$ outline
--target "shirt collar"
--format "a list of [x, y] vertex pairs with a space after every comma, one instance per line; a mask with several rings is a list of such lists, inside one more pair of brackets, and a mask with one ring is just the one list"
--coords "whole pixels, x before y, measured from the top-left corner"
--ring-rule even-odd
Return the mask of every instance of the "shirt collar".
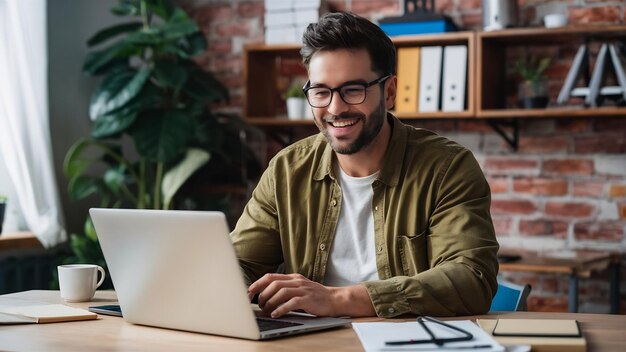
[[[378, 180], [389, 186], [395, 186], [398, 184], [401, 172], [403, 160], [406, 148], [408, 129], [392, 114], [387, 112], [387, 119], [391, 125], [392, 131], [391, 137], [384, 158], [384, 162]], [[317, 139], [319, 143], [323, 143], [325, 146], [322, 156], [315, 173], [313, 179], [318, 181], [323, 179], [328, 175], [332, 180], [336, 179], [333, 169], [333, 164], [334, 152], [324, 136], [320, 133]]]

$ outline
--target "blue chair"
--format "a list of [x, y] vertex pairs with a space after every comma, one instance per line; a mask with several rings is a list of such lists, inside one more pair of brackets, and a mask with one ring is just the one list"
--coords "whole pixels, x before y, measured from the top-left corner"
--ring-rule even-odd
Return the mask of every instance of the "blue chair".
[[490, 312], [497, 311], [523, 311], [527, 310], [527, 299], [531, 290], [531, 286], [528, 284], [522, 286], [502, 280], [498, 280], [498, 289], [490, 307]]

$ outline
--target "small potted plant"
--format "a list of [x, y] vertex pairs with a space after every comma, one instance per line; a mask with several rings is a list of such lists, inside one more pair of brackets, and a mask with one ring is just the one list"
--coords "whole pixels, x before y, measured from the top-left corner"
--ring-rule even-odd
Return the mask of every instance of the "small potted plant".
[[514, 67], [515, 72], [521, 76], [522, 81], [518, 86], [518, 105], [522, 108], [531, 109], [544, 108], [548, 105], [549, 99], [548, 95], [547, 82], [543, 74], [545, 70], [550, 66], [551, 59], [547, 57], [540, 59], [532, 55], [529, 59], [525, 57], [521, 58], [515, 62]]
[[0, 195], [0, 234], [2, 233], [2, 229], [3, 225], [4, 217], [6, 210], [7, 201], [7, 197], [3, 195]]
[[287, 90], [284, 95], [287, 105], [287, 113], [289, 119], [303, 119], [306, 113], [307, 103], [305, 95], [302, 89], [302, 84], [298, 81], [294, 81]]

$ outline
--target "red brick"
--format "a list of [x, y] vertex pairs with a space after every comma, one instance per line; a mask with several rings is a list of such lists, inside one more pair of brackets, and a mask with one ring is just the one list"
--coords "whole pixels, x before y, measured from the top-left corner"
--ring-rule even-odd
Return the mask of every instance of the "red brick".
[[508, 178], [500, 177], [488, 177], [487, 179], [490, 186], [491, 192], [492, 193], [504, 193], [508, 192], [509, 186], [509, 180]]
[[214, 33], [221, 37], [246, 36], [248, 36], [250, 32], [250, 28], [249, 23], [245, 22], [228, 22], [221, 24], [215, 25]]
[[576, 119], [572, 119], [562, 120], [560, 119], [556, 121], [555, 131], [559, 132], [576, 133], [585, 132], [589, 130], [590, 126], [590, 122], [586, 120]]
[[435, 3], [435, 8], [436, 12], [441, 13], [449, 13], [455, 10], [455, 5], [453, 0], [440, 0]]
[[563, 221], [547, 220], [521, 220], [519, 224], [519, 233], [523, 235], [540, 236], [553, 236], [557, 238], [565, 238], [567, 234], [568, 223]]
[[569, 148], [570, 142], [569, 137], [563, 136], [559, 137], [549, 136], [542, 136], [538, 137], [521, 137], [519, 141], [518, 152], [535, 153], [550, 153], [567, 152]]
[[372, 14], [394, 14], [399, 15], [404, 11], [400, 9], [399, 2], [396, 0], [379, 0], [375, 1], [353, 1], [351, 4], [351, 11], [356, 14], [362, 16], [367, 17]]
[[609, 189], [609, 197], [613, 198], [617, 198], [626, 197], [626, 184], [612, 184]]
[[251, 1], [245, 2], [239, 4], [237, 11], [240, 16], [244, 18], [259, 18], [263, 16], [265, 8], [262, 1]]
[[568, 300], [567, 296], [551, 297], [539, 297], [531, 292], [531, 294], [528, 299], [528, 310], [535, 312], [568, 312]]
[[533, 202], [525, 200], [492, 200], [491, 207], [491, 214], [530, 214], [536, 212], [537, 208]]
[[193, 9], [192, 10], [192, 15], [194, 19], [195, 19], [199, 26], [203, 26], [203, 24], [210, 23], [217, 19], [231, 19], [233, 16], [233, 10], [231, 4], [217, 4], [215, 5], [209, 5], [199, 6]]
[[511, 231], [511, 219], [507, 217], [508, 218], [498, 217], [493, 217], [492, 219], [496, 235], [499, 236], [506, 236], [510, 235]]
[[552, 216], [558, 216], [574, 218], [588, 217], [592, 215], [595, 208], [593, 205], [585, 203], [575, 202], [558, 202], [553, 201], [545, 203], [545, 214]]
[[210, 41], [207, 52], [208, 51], [211, 55], [220, 54], [228, 54], [232, 52], [232, 41], [229, 39], [225, 40], [218, 40]]
[[482, 132], [489, 133], [494, 132], [492, 128], [486, 123], [482, 121], [462, 120], [458, 122], [458, 127], [459, 131], [466, 132]]
[[230, 56], [225, 57], [218, 57], [214, 58], [211, 65], [212, 71], [217, 72], [240, 72], [242, 68], [242, 61], [240, 57]]
[[592, 160], [566, 159], [554, 159], [544, 161], [543, 166], [544, 172], [550, 173], [554, 173], [566, 175], [588, 175], [592, 174], [594, 166]]
[[577, 240], [597, 240], [617, 242], [621, 242], [624, 237], [624, 227], [626, 226], [626, 222], [622, 221], [595, 221], [593, 222], [578, 223], [574, 225], [574, 235]]
[[550, 277], [546, 277], [541, 279], [540, 282], [540, 287], [542, 292], [559, 293], [560, 291], [560, 280], [557, 278], [552, 276]]
[[591, 136], [580, 136], [574, 138], [575, 152], [578, 153], [622, 153], [626, 152], [626, 134], [622, 132], [607, 134], [599, 134]]
[[501, 159], [489, 158], [486, 163], [486, 167], [488, 172], [492, 172], [503, 171], [507, 172], [524, 171], [532, 171], [536, 170], [538, 166], [538, 160], [522, 159]]
[[600, 197], [604, 196], [604, 189], [605, 183], [600, 182], [578, 181], [579, 182], [574, 182], [573, 187], [572, 194], [575, 196]]
[[604, 7], [570, 7], [569, 12], [569, 18], [568, 22], [571, 24], [598, 24], [617, 23], [620, 19], [620, 8], [616, 6], [606, 6]]
[[626, 131], [626, 118], [620, 117], [615, 118], [604, 118], [594, 119], [594, 131], [605, 132]]
[[526, 193], [538, 195], [558, 196], [567, 194], [568, 186], [568, 182], [564, 180], [540, 178], [521, 178], [513, 180], [513, 191], [520, 193]]
[[481, 0], [463, 0], [465, 1], [460, 1], [458, 8], [461, 12], [465, 12], [469, 10], [481, 9], [482, 3], [481, 5]]
[[619, 218], [623, 220], [626, 220], [626, 203], [618, 203], [618, 206]]
[[462, 22], [464, 28], [470, 30], [477, 29], [481, 29], [482, 27], [482, 14], [480, 13], [462, 13], [461, 18], [461, 24]]

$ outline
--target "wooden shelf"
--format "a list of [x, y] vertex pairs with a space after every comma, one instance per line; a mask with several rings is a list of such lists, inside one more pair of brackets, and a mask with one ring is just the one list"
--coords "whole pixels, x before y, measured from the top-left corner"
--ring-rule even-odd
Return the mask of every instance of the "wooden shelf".
[[40, 242], [34, 234], [29, 232], [17, 232], [15, 233], [4, 233], [0, 235], [0, 251], [9, 250], [21, 249], [36, 248], [44, 248]]
[[477, 113], [477, 118], [558, 118], [581, 117], [600, 116], [604, 117], [615, 116], [626, 116], [626, 108], [612, 107], [586, 108], [582, 107], [554, 107], [556, 108], [536, 109], [498, 109], [482, 110]]
[[[626, 107], [610, 107], [588, 108], [580, 106], [550, 107], [546, 109], [510, 109], [506, 107], [506, 88], [507, 84], [506, 53], [507, 48], [517, 46], [564, 45], [577, 45], [590, 40], [623, 40], [626, 36], [626, 25], [589, 25], [547, 29], [542, 27], [509, 29], [489, 32], [461, 32], [393, 37], [392, 41], [398, 48], [418, 46], [463, 44], [468, 46], [467, 109], [461, 112], [409, 113], [395, 114], [398, 118], [406, 120], [435, 119], [522, 119], [553, 118], [626, 116]], [[246, 96], [244, 100], [244, 115], [249, 123], [257, 126], [274, 127], [314, 126], [312, 119], [290, 120], [279, 115], [282, 108], [276, 89], [276, 77], [281, 58], [300, 59], [299, 51], [301, 46], [296, 44], [276, 45], [253, 44], [245, 46], [244, 65], [244, 77]]]

